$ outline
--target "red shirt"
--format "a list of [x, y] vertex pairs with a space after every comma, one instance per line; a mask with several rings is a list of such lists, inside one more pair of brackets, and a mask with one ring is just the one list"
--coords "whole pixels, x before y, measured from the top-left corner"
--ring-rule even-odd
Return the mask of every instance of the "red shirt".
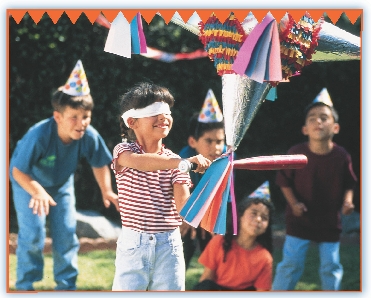
[[251, 250], [246, 250], [240, 246], [233, 240], [231, 249], [228, 252], [226, 256], [226, 262], [223, 262], [224, 254], [223, 246], [224, 237], [221, 235], [214, 235], [198, 259], [199, 263], [210, 269], [215, 271], [216, 275], [214, 282], [221, 286], [234, 290], [242, 290], [247, 288], [253, 286], [257, 289], [270, 290], [272, 282], [272, 271], [273, 259], [269, 251], [264, 248], [260, 245]]
[[[181, 225], [182, 220], [177, 211], [173, 195], [173, 184], [178, 183], [187, 184], [190, 188], [191, 184], [189, 174], [183, 174], [178, 169], [158, 170], [159, 171], [145, 172], [130, 168], [124, 168], [120, 171], [115, 171], [115, 161], [122, 152], [131, 151], [140, 154], [145, 153], [138, 143], [121, 143], [116, 145], [113, 151], [113, 161], [110, 167], [114, 170], [118, 190], [121, 221], [122, 225], [140, 232], [153, 233], [157, 233], [172, 230]], [[159, 154], [164, 154], [171, 157], [180, 158], [171, 151], [163, 147]]]

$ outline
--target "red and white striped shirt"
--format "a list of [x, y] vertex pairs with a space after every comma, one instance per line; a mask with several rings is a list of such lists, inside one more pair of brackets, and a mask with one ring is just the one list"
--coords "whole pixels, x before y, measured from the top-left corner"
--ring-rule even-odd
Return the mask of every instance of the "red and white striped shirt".
[[[176, 209], [173, 192], [173, 184], [177, 183], [186, 184], [191, 187], [191, 181], [188, 173], [182, 173], [177, 169], [160, 170], [147, 172], [125, 167], [120, 171], [116, 171], [115, 166], [116, 160], [122, 152], [129, 151], [141, 154], [145, 153], [137, 142], [133, 143], [121, 143], [115, 146], [113, 153], [113, 161], [110, 168], [114, 171], [116, 180], [119, 198], [120, 213], [122, 225], [140, 232], [153, 233], [157, 233], [172, 230], [181, 225], [182, 220]], [[179, 156], [163, 146], [162, 149], [158, 154], [164, 154], [176, 158], [180, 158]]]

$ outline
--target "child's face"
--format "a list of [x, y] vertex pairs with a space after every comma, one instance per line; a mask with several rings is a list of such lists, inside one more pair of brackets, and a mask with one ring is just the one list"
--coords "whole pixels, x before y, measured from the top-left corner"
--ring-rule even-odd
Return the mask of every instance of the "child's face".
[[332, 139], [333, 135], [338, 133], [340, 128], [338, 123], [335, 123], [333, 116], [329, 107], [323, 106], [316, 106], [309, 111], [306, 118], [305, 124], [302, 129], [303, 134], [308, 136], [310, 140], [325, 141]]
[[144, 138], [148, 138], [146, 139], [152, 138], [158, 140], [165, 138], [169, 133], [172, 127], [173, 121], [173, 117], [169, 114], [162, 114], [154, 116], [134, 119], [132, 118], [127, 119], [129, 124], [134, 131], [137, 138], [139, 139]]
[[85, 132], [91, 121], [91, 116], [92, 112], [89, 110], [85, 110], [81, 108], [77, 109], [74, 109], [68, 106], [67, 106], [63, 112], [54, 111], [54, 118], [57, 124], [58, 128], [58, 134], [63, 143], [67, 144], [72, 142], [74, 140], [78, 140], [82, 138]]
[[190, 146], [195, 149], [197, 153], [202, 155], [212, 161], [221, 156], [225, 143], [225, 136], [224, 129], [220, 128], [221, 129], [215, 129], [205, 132], [197, 141], [193, 136], [189, 137], [188, 142]]
[[240, 229], [239, 227], [240, 232], [246, 235], [253, 236], [257, 237], [265, 232], [268, 226], [269, 222], [269, 210], [267, 206], [262, 203], [252, 204], [246, 209], [244, 213], [240, 219]]

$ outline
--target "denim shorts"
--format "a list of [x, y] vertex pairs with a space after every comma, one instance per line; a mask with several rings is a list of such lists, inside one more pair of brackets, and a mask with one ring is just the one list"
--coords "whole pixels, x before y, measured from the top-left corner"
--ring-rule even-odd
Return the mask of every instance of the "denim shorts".
[[123, 226], [117, 243], [115, 266], [115, 274], [112, 289], [114, 291], [144, 291], [148, 290], [159, 291], [185, 291], [185, 265], [182, 242], [179, 228], [166, 232], [150, 234], [136, 231]]

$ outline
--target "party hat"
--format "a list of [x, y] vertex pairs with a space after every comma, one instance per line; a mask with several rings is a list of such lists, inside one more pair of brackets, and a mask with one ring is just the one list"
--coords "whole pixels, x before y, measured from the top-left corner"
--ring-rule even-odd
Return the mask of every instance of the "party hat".
[[74, 96], [81, 96], [90, 94], [90, 90], [87, 79], [81, 60], [78, 60], [76, 64], [67, 81], [63, 87], [62, 92], [69, 95]]
[[222, 113], [212, 89], [209, 89], [206, 96], [205, 100], [199, 115], [198, 120], [200, 122], [206, 123], [215, 122], [219, 122], [223, 121], [223, 117]]
[[326, 88], [323, 88], [319, 94], [316, 97], [313, 101], [312, 104], [319, 102], [326, 104], [328, 106], [332, 107], [333, 105], [332, 101], [328, 92]]
[[270, 200], [270, 194], [269, 185], [269, 181], [265, 181], [262, 185], [258, 187], [255, 191], [248, 196], [248, 198], [262, 198], [268, 200]]

